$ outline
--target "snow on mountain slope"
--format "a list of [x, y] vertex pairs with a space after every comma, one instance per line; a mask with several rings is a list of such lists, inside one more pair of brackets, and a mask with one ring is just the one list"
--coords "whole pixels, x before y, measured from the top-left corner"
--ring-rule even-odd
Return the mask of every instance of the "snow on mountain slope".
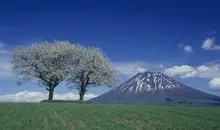
[[180, 83], [179, 83], [174, 80], [173, 80], [167, 76], [161, 73], [146, 72], [144, 73], [139, 73], [135, 76], [126, 82], [120, 85], [119, 88], [121, 91], [122, 92], [127, 92], [134, 93], [146, 91], [150, 91], [165, 90], [173, 90], [171, 89], [176, 88], [185, 87], [182, 85], [181, 87]]

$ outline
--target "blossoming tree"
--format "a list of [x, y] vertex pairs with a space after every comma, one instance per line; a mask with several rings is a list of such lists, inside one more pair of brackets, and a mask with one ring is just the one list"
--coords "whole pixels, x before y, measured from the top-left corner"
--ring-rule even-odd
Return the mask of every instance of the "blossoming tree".
[[75, 58], [74, 57], [74, 53], [76, 49], [75, 45], [71, 44], [67, 41], [55, 41], [51, 43], [48, 42], [36, 43], [29, 46], [23, 46], [15, 48], [12, 53], [12, 62], [13, 66], [12, 69], [14, 74], [18, 76], [23, 79], [18, 84], [22, 84], [30, 80], [37, 80], [40, 85], [46, 88], [46, 89], [49, 93], [48, 101], [53, 99], [53, 94], [54, 90], [60, 83], [66, 79], [70, 71], [70, 64], [74, 65], [73, 64], [74, 61], [71, 59], [77, 59]]
[[79, 46], [78, 47], [77, 52], [79, 60], [79, 61], [77, 65], [74, 64], [72, 67], [71, 77], [68, 78], [68, 83], [71, 84], [72, 84], [71, 87], [79, 90], [79, 96], [80, 96], [79, 100], [83, 100], [84, 96], [86, 92], [90, 86], [101, 86], [105, 85], [110, 87], [115, 85], [115, 70], [112, 64], [109, 59], [105, 56], [104, 55], [100, 49], [91, 47]]

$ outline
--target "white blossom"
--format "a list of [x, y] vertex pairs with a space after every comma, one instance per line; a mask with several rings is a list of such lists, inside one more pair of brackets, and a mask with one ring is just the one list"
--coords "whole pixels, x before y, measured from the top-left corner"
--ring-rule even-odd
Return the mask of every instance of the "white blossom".
[[53, 94], [53, 91], [56, 86], [61, 82], [66, 79], [67, 76], [70, 71], [70, 62], [72, 63], [74, 62], [69, 60], [75, 59], [74, 58], [74, 53], [75, 45], [70, 44], [68, 41], [55, 41], [52, 43], [48, 42], [44, 42], [40, 43], [39, 44], [35, 43], [29, 46], [19, 47], [15, 48], [12, 53], [13, 73], [18, 76], [22, 77], [23, 81], [18, 83], [22, 83], [33, 79], [38, 80], [40, 85], [44, 86], [47, 90]]

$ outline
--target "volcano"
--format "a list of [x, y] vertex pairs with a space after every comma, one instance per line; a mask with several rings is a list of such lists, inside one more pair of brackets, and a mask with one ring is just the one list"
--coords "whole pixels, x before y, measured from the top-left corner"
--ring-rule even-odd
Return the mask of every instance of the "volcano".
[[94, 103], [115, 104], [141, 104], [162, 105], [176, 105], [199, 106], [220, 106], [220, 97], [206, 93], [185, 85], [173, 79], [162, 73], [156, 72], [146, 72], [142, 73], [139, 73], [117, 87], [111, 90], [104, 94], [90, 100], [90, 101]]

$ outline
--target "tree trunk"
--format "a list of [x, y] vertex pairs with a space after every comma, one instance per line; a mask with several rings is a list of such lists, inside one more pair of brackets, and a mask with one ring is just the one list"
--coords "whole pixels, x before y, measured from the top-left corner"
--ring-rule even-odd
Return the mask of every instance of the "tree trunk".
[[79, 100], [82, 101], [84, 97], [85, 92], [81, 92], [79, 93], [80, 97]]
[[54, 89], [50, 89], [49, 91], [49, 95], [48, 100], [51, 100], [49, 101], [53, 100], [53, 95]]
[[79, 96], [80, 96], [79, 100], [81, 101], [85, 98], [84, 97], [86, 91], [85, 87], [86, 89], [86, 86], [82, 86], [80, 90]]

